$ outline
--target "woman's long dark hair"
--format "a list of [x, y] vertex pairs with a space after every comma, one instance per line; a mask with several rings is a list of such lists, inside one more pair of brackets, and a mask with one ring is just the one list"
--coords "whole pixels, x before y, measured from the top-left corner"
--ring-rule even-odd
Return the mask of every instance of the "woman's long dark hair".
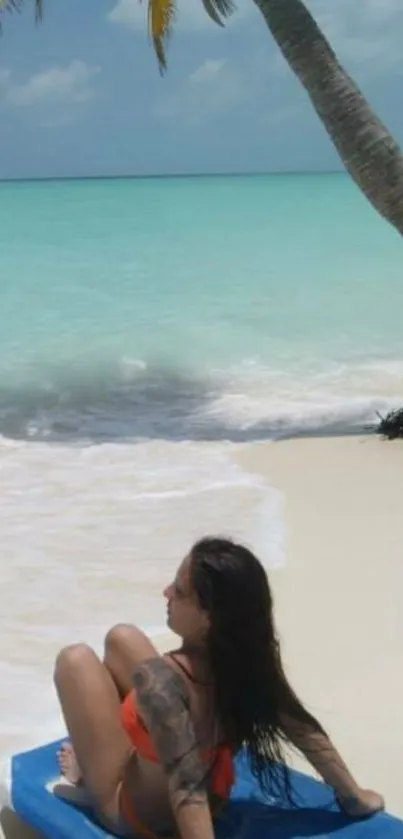
[[263, 792], [270, 794], [285, 786], [287, 797], [292, 801], [290, 778], [286, 765], [284, 747], [289, 739], [285, 731], [287, 719], [293, 724], [323, 733], [323, 729], [315, 719], [304, 707], [289, 684], [284, 671], [274, 623], [272, 595], [265, 570], [254, 554], [245, 547], [226, 539], [206, 538], [197, 543], [191, 551], [191, 581], [200, 605], [209, 614], [210, 626], [207, 638], [208, 654], [214, 677], [216, 710], [224, 741], [231, 744], [237, 749], [245, 746], [253, 773]]

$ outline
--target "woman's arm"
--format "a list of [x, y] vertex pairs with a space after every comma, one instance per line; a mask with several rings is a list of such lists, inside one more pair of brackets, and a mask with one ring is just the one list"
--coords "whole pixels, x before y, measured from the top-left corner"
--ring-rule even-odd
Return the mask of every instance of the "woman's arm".
[[167, 775], [172, 809], [182, 839], [214, 839], [214, 833], [206, 786], [206, 769], [201, 760], [195, 731], [190, 712], [190, 700], [187, 686], [183, 678], [162, 658], [157, 657], [144, 662], [135, 671], [133, 679], [139, 709], [152, 738], [157, 753]]
[[370, 790], [363, 790], [358, 784], [350, 772], [346, 764], [326, 734], [318, 725], [317, 729], [307, 724], [303, 724], [293, 719], [289, 716], [284, 715], [282, 720], [284, 732], [289, 740], [298, 750], [302, 752], [324, 781], [334, 788], [340, 806], [349, 814], [353, 816], [363, 816], [372, 814], [384, 808], [384, 802], [382, 796]]

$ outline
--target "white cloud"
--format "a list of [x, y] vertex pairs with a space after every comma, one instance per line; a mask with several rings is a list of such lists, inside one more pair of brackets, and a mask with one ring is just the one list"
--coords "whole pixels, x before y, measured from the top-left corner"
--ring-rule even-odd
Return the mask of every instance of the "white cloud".
[[133, 29], [142, 28], [146, 24], [147, 16], [147, 8], [145, 2], [141, 3], [140, 0], [118, 0], [117, 3], [107, 16], [109, 21], [126, 26]]
[[208, 59], [201, 65], [190, 75], [189, 80], [190, 84], [208, 84], [213, 79], [220, 74], [225, 65], [226, 61], [225, 59]]
[[91, 67], [81, 60], [75, 60], [65, 67], [54, 66], [34, 74], [24, 83], [14, 83], [9, 72], [3, 81], [3, 90], [6, 103], [13, 106], [23, 108], [44, 105], [81, 105], [89, 101], [94, 96], [94, 89], [93, 85], [94, 79], [100, 71], [98, 67]]
[[[315, 19], [337, 54], [342, 64], [363, 89], [376, 77], [397, 77], [403, 70], [403, 53], [400, 34], [403, 30], [403, 0], [336, 0], [306, 0]], [[262, 124], [271, 129], [286, 122], [291, 125], [313, 114], [302, 87], [298, 85], [289, 66], [277, 48], [269, 57], [265, 54], [259, 54], [260, 78], [272, 79], [274, 92], [272, 105], [267, 107], [272, 89], [266, 82], [266, 90], [261, 98], [265, 105], [265, 111], [262, 115]], [[258, 82], [256, 72], [249, 88], [255, 89]]]
[[[358, 75], [367, 78], [396, 70], [400, 64], [403, 69], [403, 56], [400, 33], [403, 28], [403, 0], [353, 0], [338, 0], [334, 3], [327, 0], [307, 0], [307, 4], [319, 26], [335, 51], [342, 64], [354, 76]], [[291, 75], [291, 71], [280, 50], [272, 57], [271, 72], [280, 77]]]
[[353, 67], [362, 67], [366, 76], [385, 72], [403, 62], [400, 34], [403, 26], [403, 5], [401, 0], [357, 0], [353, 3], [349, 0], [340, 0], [336, 3], [330, 3], [326, 0], [312, 0], [310, 6], [319, 25], [342, 61]]
[[159, 101], [153, 111], [154, 115], [159, 118], [178, 118], [189, 124], [198, 124], [224, 115], [236, 105], [243, 101], [246, 95], [246, 88], [242, 74], [230, 65], [226, 59], [207, 59], [173, 92], [167, 93]]
[[[108, 15], [109, 21], [126, 26], [134, 30], [144, 30], [147, 25], [147, 0], [118, 0]], [[204, 9], [201, 0], [177, 0], [177, 29], [195, 30], [206, 29], [211, 31], [220, 30], [218, 26], [211, 20]], [[244, 18], [253, 7], [251, 0], [237, 0], [237, 9], [227, 21], [227, 25], [231, 25], [232, 21], [238, 21]]]

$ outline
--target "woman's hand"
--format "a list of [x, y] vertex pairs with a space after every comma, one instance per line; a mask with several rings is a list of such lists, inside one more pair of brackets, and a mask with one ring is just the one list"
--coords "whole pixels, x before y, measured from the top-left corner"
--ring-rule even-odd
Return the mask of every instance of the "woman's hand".
[[353, 818], [363, 818], [384, 810], [385, 804], [381, 795], [371, 790], [364, 790], [358, 785], [341, 756], [337, 751], [325, 732], [318, 727], [299, 724], [289, 716], [284, 716], [283, 721], [284, 730], [289, 739], [306, 757], [314, 768], [322, 777], [325, 782], [333, 788], [340, 807], [345, 813]]
[[361, 818], [373, 815], [385, 809], [385, 803], [383, 797], [377, 792], [370, 790], [359, 789], [356, 795], [349, 797], [342, 797], [338, 796], [337, 800], [341, 809], [348, 815], [354, 818]]

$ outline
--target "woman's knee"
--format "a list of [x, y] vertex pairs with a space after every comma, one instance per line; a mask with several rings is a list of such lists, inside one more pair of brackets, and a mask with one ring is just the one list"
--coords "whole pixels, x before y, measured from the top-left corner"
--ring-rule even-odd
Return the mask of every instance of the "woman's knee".
[[105, 653], [114, 654], [123, 652], [128, 649], [133, 649], [133, 646], [137, 646], [139, 642], [143, 643], [148, 640], [143, 632], [135, 626], [133, 625], [121, 623], [114, 626], [109, 630], [105, 638]]
[[94, 651], [87, 645], [83, 643], [79, 643], [65, 646], [59, 653], [56, 659], [54, 671], [54, 679], [56, 683], [68, 672], [76, 672], [87, 668], [89, 661], [95, 657]]

